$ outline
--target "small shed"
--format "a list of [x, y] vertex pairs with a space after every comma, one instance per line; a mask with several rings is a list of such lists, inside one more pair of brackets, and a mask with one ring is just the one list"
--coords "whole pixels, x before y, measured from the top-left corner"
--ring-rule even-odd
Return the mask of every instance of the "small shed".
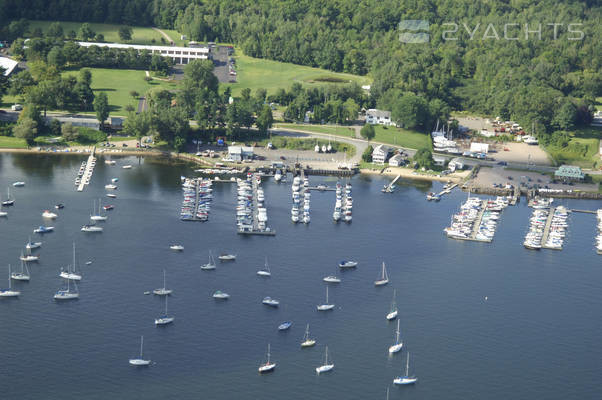
[[481, 153], [488, 153], [488, 150], [489, 144], [485, 143], [478, 143], [472, 142], [470, 147], [470, 151], [472, 152]]

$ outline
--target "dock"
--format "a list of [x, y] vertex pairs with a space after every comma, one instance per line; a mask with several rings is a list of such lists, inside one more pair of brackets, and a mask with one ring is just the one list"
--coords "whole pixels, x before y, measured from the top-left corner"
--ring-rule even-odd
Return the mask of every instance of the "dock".
[[546, 246], [546, 244], [548, 240], [552, 220], [554, 216], [555, 207], [550, 207], [549, 209], [549, 213], [547, 218], [542, 237], [541, 246], [542, 249], [560, 250], [563, 248], [550, 247]]
[[[252, 197], [252, 224], [250, 229], [241, 228], [237, 229], [237, 233], [243, 235], [251, 235], [274, 236], [277, 232], [266, 226], [262, 228], [260, 227], [259, 214], [259, 208], [258, 191], [261, 180], [257, 178], [262, 176], [258, 174], [254, 174], [251, 179]], [[267, 223], [267, 216], [266, 221]]]
[[439, 192], [437, 196], [441, 197], [442, 196], [445, 194], [447, 194], [451, 193], [451, 189], [452, 190], [459, 185], [456, 183], [454, 183], [440, 192]]
[[91, 152], [87, 160], [85, 170], [83, 175], [81, 176], [79, 185], [78, 185], [77, 190], [79, 193], [83, 191], [86, 185], [88, 185], [91, 179], [95, 165], [96, 161], [95, 154], [95, 146]]
[[311, 186], [306, 189], [306, 190], [313, 191], [311, 190], [318, 191], [336, 191], [336, 188], [330, 187], [313, 187]]

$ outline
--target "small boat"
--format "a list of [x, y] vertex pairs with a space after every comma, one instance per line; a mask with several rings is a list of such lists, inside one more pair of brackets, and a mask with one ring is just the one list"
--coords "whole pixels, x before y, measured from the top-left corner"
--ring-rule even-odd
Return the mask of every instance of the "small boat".
[[143, 336], [141, 336], [140, 353], [139, 358], [129, 359], [129, 364], [135, 366], [146, 366], [150, 365], [151, 361], [152, 360], [145, 360], [143, 357]]
[[264, 268], [258, 271], [257, 270], [257, 275], [262, 276], [269, 277], [271, 276], [271, 272], [267, 261], [267, 256], [265, 259], [265, 263]]
[[103, 209], [106, 211], [115, 209], [114, 208], [114, 206], [112, 205], [107, 205], [103, 206]]
[[414, 376], [409, 376], [409, 351], [407, 355], [407, 359], [405, 375], [396, 377], [393, 381], [394, 384], [401, 385], [405, 385], [414, 384], [417, 380], [418, 379]]
[[330, 275], [323, 278], [323, 281], [329, 283], [340, 283], [341, 281], [341, 279], [335, 275]]
[[64, 204], [60, 203], [59, 203], [55, 205], [55, 209], [62, 209], [64, 208]]
[[388, 275], [386, 269], [384, 261], [382, 264], [382, 269], [381, 276], [374, 282], [375, 286], [381, 286], [385, 285], [389, 282]]
[[1, 202], [2, 206], [13, 206], [15, 201], [10, 195], [10, 188], [8, 188], [7, 191], [7, 200]]
[[[21, 272], [12, 272], [11, 277], [13, 280], [24, 281], [29, 281], [30, 279], [30, 274], [28, 269], [27, 264], [22, 261], [21, 264]], [[24, 263], [25, 265], [25, 270], [24, 267]]]
[[81, 231], [86, 232], [102, 232], [103, 230], [103, 228], [99, 226], [88, 224], [82, 226]]
[[236, 260], [236, 255], [230, 254], [222, 254], [217, 258], [221, 261], [232, 261]]
[[397, 322], [398, 322], [397, 326], [395, 343], [389, 347], [389, 354], [393, 354], [398, 352], [402, 350], [403, 344], [404, 343], [400, 341], [400, 321], [398, 318]]
[[176, 319], [173, 317], [169, 317], [167, 312], [168, 306], [168, 296], [165, 296], [165, 313], [161, 316], [155, 319], [155, 325], [157, 326], [162, 325], [166, 325], [171, 323]]
[[130, 169], [133, 167], [130, 165], [126, 165], [122, 166], [122, 169]]
[[328, 361], [328, 346], [326, 346], [325, 351], [325, 360], [324, 364], [320, 366], [315, 369], [317, 374], [323, 373], [324, 372], [328, 372], [334, 369], [334, 364], [329, 364]]
[[116, 161], [112, 160], [105, 160], [105, 164], [108, 165], [115, 165], [116, 163]]
[[107, 193], [106, 196], [111, 198], [115, 198], [118, 196], [115, 194], [111, 193]]
[[75, 247], [75, 243], [73, 243], [73, 263], [72, 268], [73, 268], [72, 272], [70, 266], [67, 266], [67, 270], [65, 271], [61, 269], [60, 276], [62, 278], [67, 280], [80, 281], [81, 281], [82, 277], [82, 275], [75, 272], [76, 266]]
[[93, 203], [93, 208], [92, 213], [89, 218], [93, 221], [106, 221], [108, 218], [108, 216], [104, 215], [101, 214], [101, 199], [99, 199], [98, 212], [97, 214], [93, 214], [96, 212], [96, 208], [95, 201]]
[[119, 179], [117, 178], [112, 178], [111, 181], [113, 183], [115, 183], [119, 181]]
[[21, 261], [30, 262], [38, 261], [39, 260], [39, 256], [33, 256], [29, 250], [27, 255], [26, 253], [25, 255], [22, 253], [21, 252], [20, 259]]
[[8, 279], [9, 284], [7, 289], [0, 289], [0, 297], [17, 297], [20, 295], [20, 291], [18, 291], [12, 290], [11, 282], [11, 278], [12, 274], [11, 273], [11, 268], [9, 264], [8, 268], [9, 272]]
[[32, 250], [41, 247], [42, 243], [43, 242], [33, 242], [32, 243], [31, 238], [30, 236], [28, 242], [25, 247], [28, 250]]
[[201, 265], [200, 268], [202, 270], [215, 270], [216, 268], [215, 260], [214, 259], [210, 250], [209, 255], [209, 259], [208, 263]]
[[21, 181], [17, 181], [19, 182], [14, 182], [13, 185], [15, 187], [21, 187], [25, 186], [25, 182]]
[[226, 293], [219, 290], [215, 291], [212, 296], [214, 299], [224, 300], [227, 300], [230, 296], [230, 295]]
[[162, 296], [166, 296], [171, 294], [172, 292], [172, 290], [166, 288], [166, 272], [167, 271], [163, 270], [164, 280], [164, 284], [162, 288], [155, 289], [153, 290], [153, 294]]
[[329, 304], [329, 296], [328, 285], [326, 288], [326, 303], [324, 304], [318, 305], [317, 308], [318, 311], [328, 311], [334, 309], [335, 305], [333, 304]]
[[265, 297], [262, 301], [263, 304], [269, 306], [274, 307], [278, 307], [279, 305], [279, 301], [268, 296], [269, 297]]
[[285, 321], [278, 326], [278, 330], [281, 331], [287, 330], [292, 326], [292, 322], [290, 321]]
[[152, 293], [150, 291], [146, 291], [142, 294], [146, 295], [150, 295]]
[[301, 343], [301, 347], [303, 348], [307, 347], [311, 347], [315, 345], [316, 344], [316, 340], [315, 339], [311, 339], [309, 335], [309, 324], [307, 324], [304, 337], [302, 342]]
[[68, 300], [77, 299], [79, 298], [79, 294], [77, 290], [77, 285], [75, 281], [73, 281], [73, 285], [75, 286], [75, 290], [73, 291], [71, 290], [70, 285], [71, 281], [70, 279], [66, 279], [67, 285], [67, 289], [61, 289], [56, 292], [54, 296], [55, 301], [56, 300]]
[[105, 184], [105, 189], [112, 190], [116, 190], [117, 188], [117, 186], [113, 184], [107, 184], [106, 186]]
[[7, 217], [8, 215], [8, 213], [4, 211], [0, 211], [0, 217]]
[[358, 264], [357, 262], [353, 261], [346, 261], [344, 260], [339, 263], [339, 267], [342, 268], [353, 268], [357, 266]]
[[176, 244], [170, 246], [170, 249], [176, 251], [182, 251], [184, 250], [184, 246]]
[[271, 357], [270, 350], [270, 344], [268, 344], [267, 355], [267, 361], [259, 366], [258, 371], [260, 373], [265, 373], [270, 372], [274, 370], [276, 366], [276, 363], [272, 363], [270, 360], [270, 355]]
[[87, 265], [91, 265], [92, 263], [92, 261], [88, 261], [84, 264]]
[[43, 214], [42, 212], [42, 217], [44, 218], [51, 219], [55, 219], [59, 216], [55, 213], [51, 212], [48, 210], [44, 210]]
[[40, 234], [52, 232], [54, 229], [54, 227], [39, 226], [38, 228], [34, 229], [33, 233], [40, 233]]
[[395, 299], [396, 295], [396, 290], [394, 290], [393, 299], [391, 305], [390, 312], [386, 315], [386, 319], [390, 321], [395, 319], [396, 317], [397, 319], [398, 311]]

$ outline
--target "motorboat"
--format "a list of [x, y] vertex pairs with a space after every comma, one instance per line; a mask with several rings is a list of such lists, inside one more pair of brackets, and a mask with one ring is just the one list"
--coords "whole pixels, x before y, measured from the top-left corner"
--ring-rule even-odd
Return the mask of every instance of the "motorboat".
[[31, 250], [36, 249], [41, 247], [42, 243], [43, 242], [32, 242], [30, 237], [25, 247], [27, 250]]
[[178, 251], [182, 251], [184, 250], [184, 246], [178, 244], [174, 244], [169, 247], [171, 250]]
[[59, 203], [55, 205], [55, 209], [62, 209], [64, 208], [64, 204], [60, 203]]
[[42, 217], [44, 218], [51, 219], [55, 219], [59, 216], [55, 213], [51, 212], [48, 210], [44, 210], [43, 214], [42, 212]]
[[126, 165], [122, 166], [122, 169], [130, 169], [133, 167], [130, 165]]
[[269, 297], [265, 297], [262, 301], [263, 304], [269, 306], [274, 307], [278, 307], [279, 305], [279, 301], [268, 296]]
[[344, 260], [339, 263], [339, 267], [342, 268], [353, 268], [357, 266], [358, 264], [357, 262], [353, 261], [346, 261]]
[[33, 233], [40, 233], [40, 234], [52, 232], [54, 229], [54, 227], [40, 226], [38, 228], [34, 229]]
[[340, 283], [341, 281], [342, 280], [338, 277], [334, 275], [330, 275], [323, 278], [323, 281], [329, 283]]
[[112, 205], [106, 205], [102, 207], [105, 211], [112, 210], [114, 209], [114, 206]]
[[290, 321], [285, 321], [278, 326], [278, 330], [281, 331], [287, 330], [292, 326], [292, 322]]
[[221, 261], [232, 261], [236, 260], [236, 255], [230, 254], [222, 254], [218, 256], [218, 259]]
[[107, 184], [106, 186], [105, 184], [105, 189], [112, 190], [116, 190], [117, 188], [117, 186], [113, 184]]
[[103, 231], [103, 227], [98, 226], [89, 224], [87, 224], [82, 226], [81, 231], [86, 232], [101, 232]]
[[227, 300], [230, 296], [230, 295], [226, 293], [219, 290], [215, 291], [212, 296], [214, 299], [223, 300]]
[[116, 194], [111, 193], [107, 193], [106, 196], [111, 198], [115, 198], [117, 197]]
[[17, 181], [19, 182], [14, 182], [13, 185], [15, 187], [21, 187], [25, 186], [25, 182], [21, 181]]
[[105, 160], [105, 164], [108, 165], [115, 165], [116, 163], [116, 161], [112, 160]]

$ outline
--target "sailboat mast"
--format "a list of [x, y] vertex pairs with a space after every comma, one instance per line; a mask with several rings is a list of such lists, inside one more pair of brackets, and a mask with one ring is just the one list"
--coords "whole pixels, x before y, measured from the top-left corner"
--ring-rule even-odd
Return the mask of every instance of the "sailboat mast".
[[9, 290], [11, 290], [11, 268], [10, 263], [8, 267], [9, 272], [8, 277], [9, 286]]
[[326, 288], [326, 304], [329, 304], [329, 298], [328, 285]]
[[140, 357], [142, 360], [143, 356], [143, 336], [141, 336], [140, 354]]
[[325, 351], [325, 365], [328, 365], [328, 346], [326, 346]]
[[406, 377], [410, 375], [408, 375], [409, 371], [409, 351], [407, 355], [406, 371]]
[[267, 360], [267, 364], [270, 364], [270, 344], [268, 344]]
[[399, 342], [400, 330], [400, 320], [398, 319], [397, 329], [396, 334], [396, 344], [400, 343]]

